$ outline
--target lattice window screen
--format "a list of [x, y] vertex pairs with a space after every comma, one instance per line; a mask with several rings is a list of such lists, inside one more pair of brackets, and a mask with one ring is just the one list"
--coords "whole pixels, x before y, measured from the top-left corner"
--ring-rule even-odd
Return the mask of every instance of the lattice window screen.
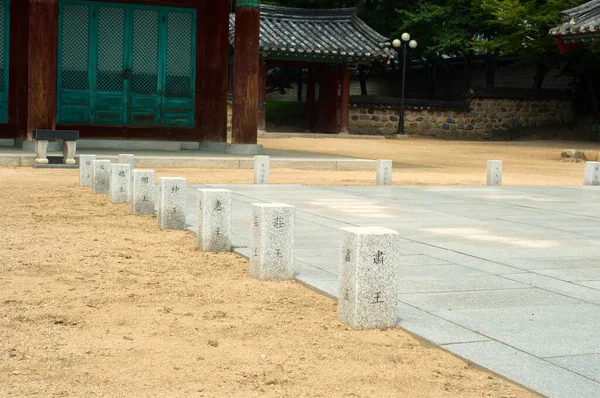
[[89, 73], [88, 69], [89, 53], [89, 6], [66, 4], [63, 8], [61, 53], [61, 88], [73, 90], [89, 90]]
[[166, 94], [190, 94], [192, 91], [193, 53], [193, 17], [191, 13], [179, 12], [168, 12], [167, 41]]
[[123, 74], [124, 42], [125, 11], [121, 8], [100, 7], [98, 10], [98, 33], [97, 56], [97, 89], [101, 91], [124, 91], [124, 86]]
[[6, 0], [0, 0], [0, 90], [5, 89], [5, 85], [4, 76], [6, 66], [5, 47], [5, 39], [8, 32], [4, 31], [6, 30], [5, 16], [6, 18]]
[[152, 10], [134, 10], [133, 31], [132, 78], [132, 91], [139, 93], [154, 93], [158, 91], [158, 68], [159, 46], [159, 12]]

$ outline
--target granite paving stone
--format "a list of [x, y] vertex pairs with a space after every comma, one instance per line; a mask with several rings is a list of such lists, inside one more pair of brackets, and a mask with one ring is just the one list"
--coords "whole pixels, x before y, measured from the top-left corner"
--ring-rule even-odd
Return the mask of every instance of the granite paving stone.
[[533, 306], [526, 305], [509, 308], [494, 308], [433, 311], [436, 315], [521, 350], [540, 357], [574, 355], [578, 355], [598, 352], [600, 344], [597, 321], [600, 317], [600, 307], [592, 304], [570, 304], [568, 305]]
[[237, 253], [250, 256], [251, 203], [286, 203], [296, 207], [294, 277], [302, 283], [335, 299], [339, 294], [338, 272], [340, 268], [339, 229], [347, 227], [383, 227], [399, 232], [398, 294], [395, 322], [405, 330], [534, 390], [552, 397], [600, 397], [600, 383], [593, 380], [598, 374], [600, 297], [600, 187], [396, 187], [320, 187], [261, 185], [198, 185], [188, 187], [187, 208], [187, 226], [192, 231], [196, 229], [195, 190], [199, 188], [224, 188], [232, 191], [232, 243]]
[[464, 358], [534, 390], [546, 396], [555, 398], [591, 398], [600, 396], [600, 384], [582, 376], [564, 369], [554, 364], [496, 341], [488, 341], [446, 345], [443, 348]]
[[581, 355], [560, 357], [546, 358], [546, 360], [576, 373], [594, 380], [600, 383], [600, 353], [597, 354]]
[[524, 288], [520, 289], [474, 291], [439, 293], [399, 294], [399, 300], [421, 309], [430, 311], [497, 308], [507, 308], [527, 306], [563, 305], [572, 304], [580, 304], [580, 301], [558, 294], [535, 288]]

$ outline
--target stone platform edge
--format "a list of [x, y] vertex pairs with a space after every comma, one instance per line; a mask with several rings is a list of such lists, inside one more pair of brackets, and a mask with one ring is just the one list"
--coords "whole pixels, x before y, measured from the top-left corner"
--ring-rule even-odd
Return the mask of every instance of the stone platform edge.
[[[188, 168], [211, 169], [253, 169], [255, 161], [251, 158], [231, 158], [209, 157], [196, 158], [192, 157], [136, 156], [135, 161], [136, 168]], [[283, 168], [309, 170], [344, 170], [348, 171], [361, 170], [372, 171], [376, 169], [376, 161], [372, 160], [356, 159], [283, 159], [271, 158], [270, 163], [271, 168]], [[35, 154], [0, 154], [0, 166], [17, 167], [32, 167], [35, 160]], [[98, 155], [98, 160], [110, 160], [114, 163], [118, 161], [118, 155]]]

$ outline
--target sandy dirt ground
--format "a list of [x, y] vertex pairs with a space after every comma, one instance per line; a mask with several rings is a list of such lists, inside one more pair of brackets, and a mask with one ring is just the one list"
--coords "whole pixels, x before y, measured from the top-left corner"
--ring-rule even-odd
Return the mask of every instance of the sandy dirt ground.
[[[249, 278], [247, 261], [234, 254], [200, 253], [190, 232], [157, 230], [155, 217], [131, 217], [128, 206], [110, 204], [106, 195], [92, 195], [89, 188], [78, 187], [78, 170], [36, 170], [29, 168], [0, 168], [0, 396], [201, 397], [525, 397], [534, 395], [495, 376], [478, 369], [437, 348], [424, 345], [400, 329], [353, 331], [337, 320], [336, 302], [294, 282], [266, 283]], [[273, 181], [281, 183], [330, 183], [336, 178], [346, 185], [360, 181], [356, 173], [332, 174], [315, 171], [273, 170]], [[156, 170], [161, 175], [192, 177], [190, 182], [251, 182], [251, 171]], [[428, 154], [418, 160], [421, 165], [431, 161], [436, 169], [457, 157], [444, 150], [444, 160], [440, 154]], [[573, 185], [581, 165], [554, 165], [570, 172]], [[481, 181], [477, 170], [471, 170], [465, 180]], [[408, 160], [399, 155], [398, 160], [417, 164], [417, 159]], [[406, 144], [383, 142], [396, 148]], [[468, 160], [461, 168], [478, 163]], [[373, 156], [380, 156], [366, 143]], [[552, 164], [549, 151], [545, 163]]]
[[[503, 160], [503, 185], [535, 186], [540, 185], [583, 185], [583, 163], [568, 163], [560, 162], [560, 154], [563, 149], [573, 149], [600, 150], [600, 144], [594, 143], [559, 141], [470, 142], [464, 141], [449, 141], [418, 139], [396, 140], [322, 139], [300, 138], [273, 139], [271, 138], [258, 141], [269, 149], [339, 155], [370, 159], [391, 159], [394, 163], [393, 185], [486, 185], [486, 160]], [[334, 185], [373, 185], [374, 180], [373, 172], [365, 171], [341, 172], [324, 172], [319, 175], [324, 181], [332, 179], [338, 182]], [[276, 173], [273, 180], [280, 178]], [[311, 180], [311, 184], [319, 183]]]

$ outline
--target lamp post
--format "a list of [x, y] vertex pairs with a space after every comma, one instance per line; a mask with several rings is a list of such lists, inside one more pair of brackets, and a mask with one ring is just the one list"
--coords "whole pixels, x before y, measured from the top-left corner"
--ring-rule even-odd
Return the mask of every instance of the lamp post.
[[405, 88], [406, 66], [406, 61], [408, 48], [414, 49], [417, 48], [417, 42], [410, 39], [410, 34], [404, 32], [401, 36], [401, 40], [397, 39], [393, 40], [392, 45], [399, 53], [399, 48], [402, 47], [403, 56], [402, 69], [401, 101], [397, 134], [401, 135], [405, 134], [404, 127], [404, 106]]

